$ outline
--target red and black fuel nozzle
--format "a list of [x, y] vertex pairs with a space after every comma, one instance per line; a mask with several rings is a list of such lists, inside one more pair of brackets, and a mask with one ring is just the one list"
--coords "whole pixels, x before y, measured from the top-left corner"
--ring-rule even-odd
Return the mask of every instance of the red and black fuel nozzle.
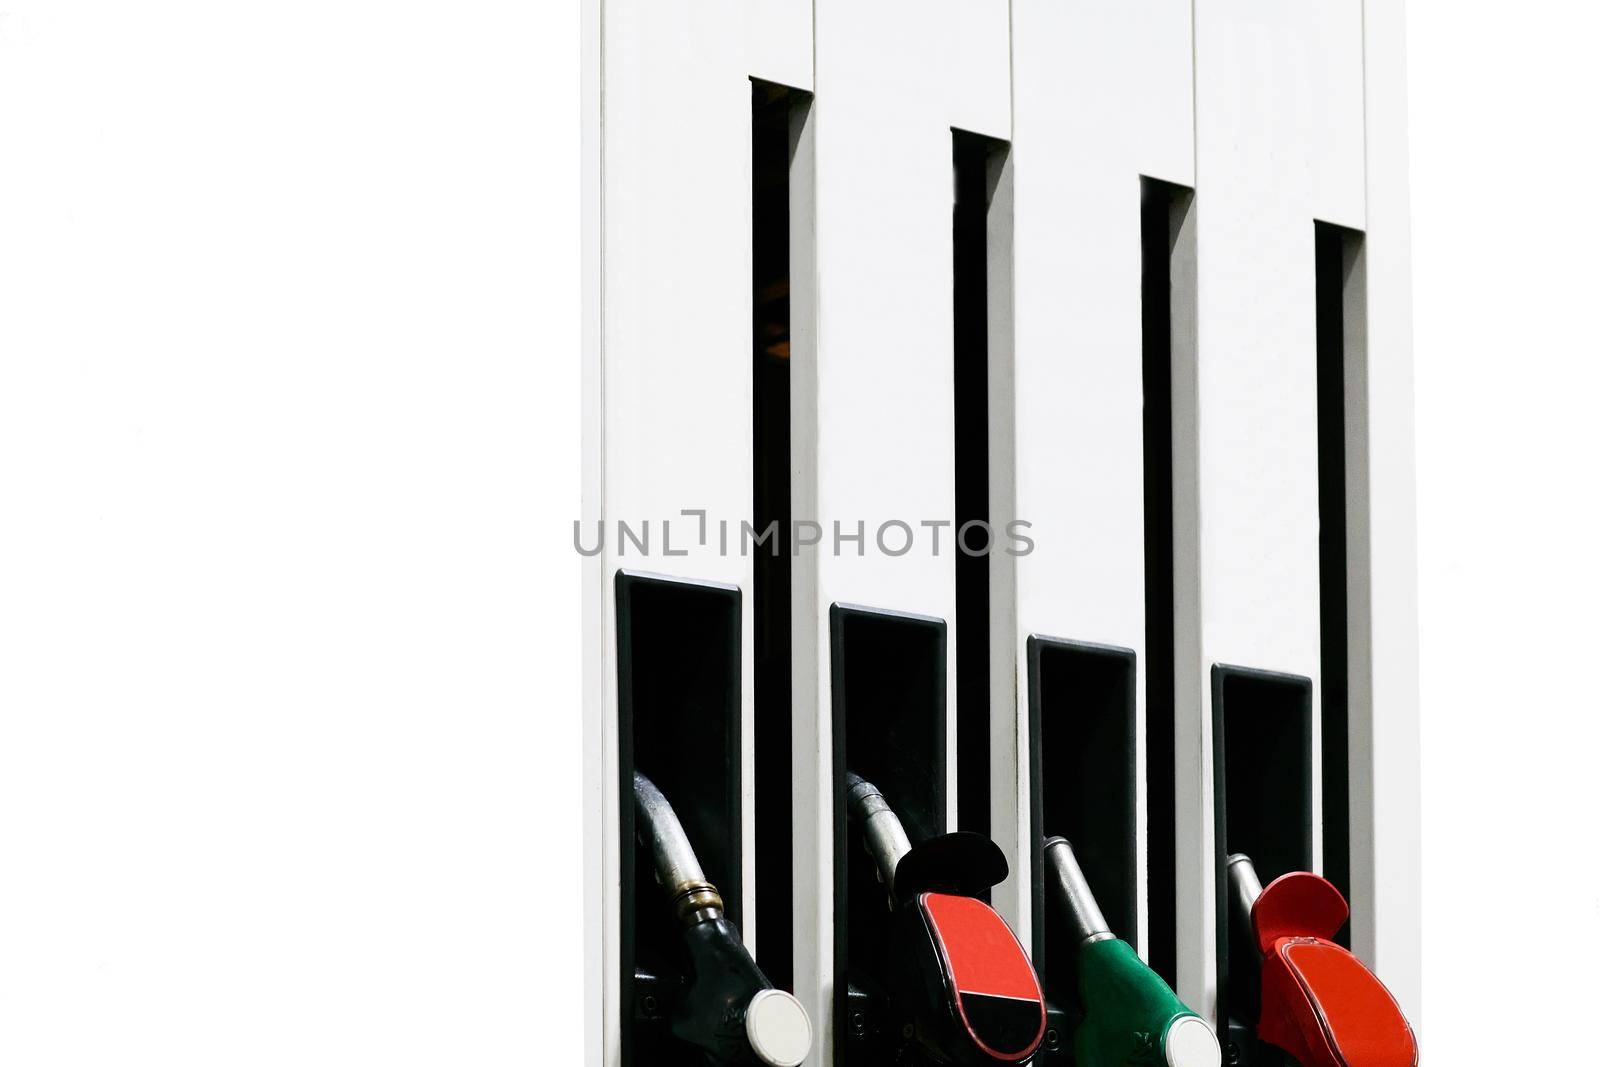
[[1231, 921], [1247, 930], [1262, 959], [1258, 1038], [1288, 1053], [1304, 1067], [1416, 1067], [1419, 1047], [1409, 1024], [1392, 994], [1359, 959], [1332, 941], [1349, 916], [1349, 905], [1332, 883], [1310, 872], [1294, 872], [1278, 877], [1263, 889], [1249, 856], [1236, 854], [1227, 857]]
[[746, 950], [736, 927], [724, 917], [722, 898], [706, 877], [671, 805], [647, 776], [635, 771], [634, 784], [639, 840], [651, 850], [657, 882], [662, 886], [681, 925], [687, 963], [684, 987], [671, 1015], [670, 1026], [673, 1036], [702, 1050], [720, 1067], [799, 1067], [811, 1049], [811, 1026], [797, 998], [772, 986]]
[[997, 845], [978, 834], [961, 832], [937, 836], [912, 847], [897, 816], [879, 790], [849, 771], [845, 777], [849, 818], [857, 824], [887, 895], [893, 958], [887, 978], [891, 1002], [908, 1018], [918, 1044], [934, 1063], [963, 1065], [1024, 1064], [1031, 1062], [1044, 1037], [1046, 1016], [1044, 998], [1033, 966], [1012, 930], [978, 895], [1006, 878], [1009, 865]]

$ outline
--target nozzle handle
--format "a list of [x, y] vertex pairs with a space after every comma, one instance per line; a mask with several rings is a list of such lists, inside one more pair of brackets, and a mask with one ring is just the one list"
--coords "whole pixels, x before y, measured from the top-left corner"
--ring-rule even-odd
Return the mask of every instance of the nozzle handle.
[[689, 964], [688, 979], [671, 1021], [673, 1035], [705, 1052], [718, 1067], [798, 1067], [810, 1052], [812, 1032], [804, 1009], [792, 994], [773, 988], [744, 947], [735, 928], [722, 916], [703, 921], [683, 931]]

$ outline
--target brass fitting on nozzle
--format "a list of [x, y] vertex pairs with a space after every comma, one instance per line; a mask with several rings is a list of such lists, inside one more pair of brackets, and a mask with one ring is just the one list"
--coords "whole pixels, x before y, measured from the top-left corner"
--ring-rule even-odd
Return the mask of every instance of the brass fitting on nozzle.
[[687, 883], [669, 888], [672, 894], [672, 904], [679, 919], [686, 927], [719, 917], [723, 914], [723, 901], [715, 886], [705, 881]]

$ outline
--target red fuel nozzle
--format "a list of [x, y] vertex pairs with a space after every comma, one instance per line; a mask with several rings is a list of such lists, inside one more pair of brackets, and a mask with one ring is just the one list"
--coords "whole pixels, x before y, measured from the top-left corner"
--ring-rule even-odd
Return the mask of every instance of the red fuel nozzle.
[[964, 1065], [1027, 1064], [1038, 1050], [1045, 1031], [1045, 1000], [1031, 963], [1016, 936], [999, 915], [975, 895], [1007, 877], [1008, 866], [997, 845], [975, 833], [946, 834], [910, 847], [899, 821], [877, 788], [851, 773], [846, 780], [850, 817], [858, 824], [887, 892], [896, 958], [890, 984], [894, 1001], [912, 1020], [917, 1039], [932, 1052], [937, 1062]]
[[1262, 956], [1261, 1017], [1256, 1033], [1263, 1040], [1284, 1050], [1306, 1067], [1415, 1067], [1419, 1055], [1415, 1037], [1397, 1002], [1376, 976], [1357, 958], [1331, 940], [1350, 914], [1347, 902], [1330, 882], [1310, 872], [1287, 873], [1261, 890], [1250, 858], [1239, 855], [1229, 857], [1229, 874], [1237, 906], [1247, 913], [1255, 943]]
[[949, 1028], [955, 1039], [940, 1042], [954, 1063], [1026, 1063], [1038, 1048], [1044, 1033], [1045, 1017], [1042, 992], [1032, 966], [1009, 926], [984, 902], [972, 897], [923, 891], [917, 897], [917, 910], [933, 952], [923, 959], [924, 977], [931, 976], [936, 965], [939, 980], [936, 988], [954, 1026]]

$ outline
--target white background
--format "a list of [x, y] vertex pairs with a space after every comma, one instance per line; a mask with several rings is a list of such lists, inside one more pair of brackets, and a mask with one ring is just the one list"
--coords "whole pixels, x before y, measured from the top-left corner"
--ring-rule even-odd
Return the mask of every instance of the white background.
[[0, 8], [0, 1064], [35, 1065], [567, 1065], [581, 1061], [578, 571], [569, 527], [578, 510], [578, 10], [575, 2], [102, 2], [12, 0]]
[[[577, 568], [568, 543], [578, 486], [578, 39], [576, 3], [157, 3], [15, 0], [0, 12], [0, 1061], [9, 1064], [576, 1064], [581, 1049]], [[1411, 54], [1424, 722], [1424, 1047], [1432, 1064], [1582, 1061], [1600, 948], [1600, 699], [1595, 696], [1600, 359], [1592, 323], [1597, 292], [1594, 19], [1581, 4], [1536, 0], [1516, 5], [1412, 0]]]
[[1600, 1063], [1592, 1033], [1600, 970], [1600, 694], [1594, 675], [1600, 659], [1600, 532], [1597, 527], [1600, 468], [1600, 351], [1594, 317], [1600, 294], [1600, 215], [1592, 188], [1598, 164], [1594, 109], [1600, 102], [1600, 70], [1593, 53], [1600, 24], [1591, 5], [1545, 0], [1514, 4], [1411, 0], [1410, 20], [1415, 336], [1417, 358], [1423, 746], [1424, 1057], [1432, 1064]]

